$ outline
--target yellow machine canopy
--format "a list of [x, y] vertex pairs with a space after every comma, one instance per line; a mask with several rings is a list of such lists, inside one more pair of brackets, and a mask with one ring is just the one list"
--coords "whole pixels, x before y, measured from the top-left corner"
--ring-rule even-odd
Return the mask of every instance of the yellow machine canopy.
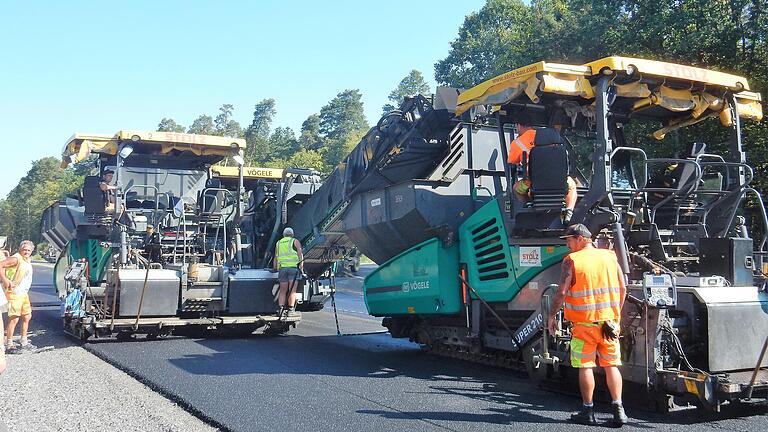
[[656, 138], [661, 139], [665, 133], [675, 128], [695, 123], [711, 116], [719, 116], [724, 126], [730, 126], [733, 120], [724, 98], [729, 93], [734, 95], [740, 117], [757, 121], [762, 119], [761, 95], [750, 91], [746, 78], [721, 72], [665, 62], [623, 57], [608, 57], [582, 65], [570, 65], [541, 62], [522, 67], [490, 79], [461, 93], [458, 98], [456, 116], [477, 105], [494, 105], [498, 108], [507, 105], [541, 104], [546, 105], [559, 104], [569, 116], [575, 117], [577, 111], [588, 112], [595, 101], [595, 86], [600, 76], [613, 76], [616, 97], [613, 108], [624, 111], [627, 116], [642, 116], [661, 119], [666, 125], [663, 130], [657, 131]]
[[93, 153], [113, 156], [117, 154], [121, 144], [131, 144], [135, 152], [142, 154], [165, 155], [171, 155], [177, 152], [189, 152], [198, 156], [221, 156], [221, 158], [234, 155], [245, 149], [246, 145], [245, 140], [237, 138], [169, 132], [122, 130], [113, 135], [105, 135], [77, 133], [67, 140], [62, 153], [62, 167], [84, 160]]

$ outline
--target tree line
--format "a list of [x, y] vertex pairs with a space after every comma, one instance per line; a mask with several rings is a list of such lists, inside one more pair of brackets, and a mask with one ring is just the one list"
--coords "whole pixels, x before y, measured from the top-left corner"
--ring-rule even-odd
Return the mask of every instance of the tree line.
[[[235, 137], [246, 139], [245, 159], [248, 164], [280, 168], [291, 166], [314, 169], [322, 173], [328, 173], [354, 148], [370, 127], [363, 110], [362, 94], [356, 89], [348, 89], [339, 93], [317, 112], [310, 115], [303, 122], [298, 134], [290, 127], [280, 126], [272, 128], [277, 111], [276, 102], [273, 98], [264, 99], [255, 104], [251, 123], [244, 127], [232, 118], [234, 107], [230, 104], [223, 104], [215, 117], [204, 114], [197, 117], [189, 126], [185, 127], [169, 117], [162, 118], [157, 127], [158, 131], [181, 132]], [[396, 109], [406, 96], [417, 94], [429, 94], [430, 89], [420, 71], [411, 70], [389, 94], [389, 102], [382, 107], [383, 114]]]

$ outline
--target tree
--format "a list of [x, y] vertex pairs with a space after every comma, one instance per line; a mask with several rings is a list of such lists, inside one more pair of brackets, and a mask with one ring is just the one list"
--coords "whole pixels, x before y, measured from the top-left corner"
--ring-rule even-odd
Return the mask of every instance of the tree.
[[326, 163], [330, 166], [334, 166], [340, 162], [345, 155], [344, 146], [351, 135], [368, 129], [369, 127], [363, 111], [362, 95], [358, 90], [346, 90], [340, 93], [320, 110], [320, 132], [328, 142], [323, 151]]
[[301, 133], [299, 138], [299, 142], [302, 149], [313, 150], [320, 150], [325, 144], [324, 140], [320, 132], [320, 125], [321, 121], [320, 116], [316, 114], [311, 114], [302, 124], [301, 129]]
[[479, 83], [488, 78], [510, 70], [520, 63], [527, 42], [527, 30], [530, 24], [530, 8], [520, 0], [488, 0], [479, 12], [474, 12], [467, 16], [459, 30], [459, 35], [451, 44], [451, 50], [446, 58], [437, 62], [435, 66], [435, 76], [438, 81], [457, 87], [469, 87]]
[[246, 160], [252, 163], [257, 162], [264, 162], [270, 159], [271, 155], [271, 150], [269, 144], [269, 137], [271, 125], [276, 112], [274, 99], [264, 99], [255, 105], [252, 122], [245, 131], [245, 138], [247, 143], [246, 152]]
[[74, 191], [81, 186], [84, 177], [77, 174], [72, 168], [62, 169], [58, 159], [51, 157], [47, 157], [32, 162], [32, 167], [27, 173], [11, 191], [0, 206], [0, 232], [9, 237], [9, 244], [12, 248], [16, 248], [21, 240], [29, 239], [38, 244], [42, 239], [40, 228], [40, 219], [43, 210], [54, 202], [63, 198], [66, 194]]
[[289, 158], [300, 149], [299, 141], [296, 139], [295, 134], [291, 128], [287, 127], [277, 127], [270, 137], [269, 140], [269, 146], [272, 152], [273, 157], [286, 159]]
[[214, 128], [213, 117], [206, 115], [200, 115], [190, 126], [187, 132], [192, 134], [196, 134], [213, 135], [215, 131]]
[[234, 107], [230, 104], [224, 104], [219, 110], [220, 112], [214, 120], [214, 133], [215, 135], [239, 138], [243, 138], [243, 130], [239, 123], [231, 118]]
[[426, 82], [421, 72], [417, 70], [411, 70], [409, 74], [401, 80], [397, 87], [390, 93], [388, 98], [393, 104], [386, 104], [382, 107], [383, 115], [394, 110], [404, 101], [405, 97], [420, 94], [425, 95], [429, 94], [430, 90], [429, 86]]
[[287, 162], [288, 166], [291, 166], [301, 168], [313, 169], [321, 173], [327, 173], [330, 171], [324, 161], [322, 154], [316, 150], [311, 150], [301, 149], [290, 157]]
[[174, 120], [170, 118], [166, 118], [164, 117], [159, 123], [157, 127], [157, 131], [166, 132], [172, 132], [181, 133], [185, 132], [185, 128]]

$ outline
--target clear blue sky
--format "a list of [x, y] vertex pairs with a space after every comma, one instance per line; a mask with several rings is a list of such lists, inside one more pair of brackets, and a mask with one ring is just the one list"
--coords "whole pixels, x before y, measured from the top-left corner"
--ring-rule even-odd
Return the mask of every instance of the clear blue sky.
[[484, 0], [453, 2], [427, 0], [351, 1], [161, 1], [93, 2], [68, 0], [40, 2], [4, 2], [0, 16], [0, 143], [3, 153], [0, 175], [0, 197], [4, 197], [30, 168], [33, 160], [47, 156], [59, 157], [65, 140], [75, 132], [113, 133], [121, 129], [155, 129], [162, 117], [170, 117], [187, 127], [200, 114], [214, 115], [224, 102], [235, 105], [235, 118], [244, 126], [250, 123], [254, 104], [265, 98], [275, 98], [278, 112], [273, 126], [288, 126], [298, 131], [303, 120], [345, 89], [361, 90], [368, 122], [376, 122], [389, 93], [411, 69], [420, 70], [434, 88], [434, 63], [446, 56], [465, 15], [482, 7]]

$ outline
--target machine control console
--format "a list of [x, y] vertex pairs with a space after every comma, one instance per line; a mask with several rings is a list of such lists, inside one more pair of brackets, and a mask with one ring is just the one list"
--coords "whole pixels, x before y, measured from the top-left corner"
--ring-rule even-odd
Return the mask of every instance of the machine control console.
[[654, 307], [663, 308], [672, 307], [676, 306], [677, 296], [677, 292], [672, 275], [665, 273], [659, 274], [645, 273], [643, 280], [643, 288], [644, 298], [647, 304]]

